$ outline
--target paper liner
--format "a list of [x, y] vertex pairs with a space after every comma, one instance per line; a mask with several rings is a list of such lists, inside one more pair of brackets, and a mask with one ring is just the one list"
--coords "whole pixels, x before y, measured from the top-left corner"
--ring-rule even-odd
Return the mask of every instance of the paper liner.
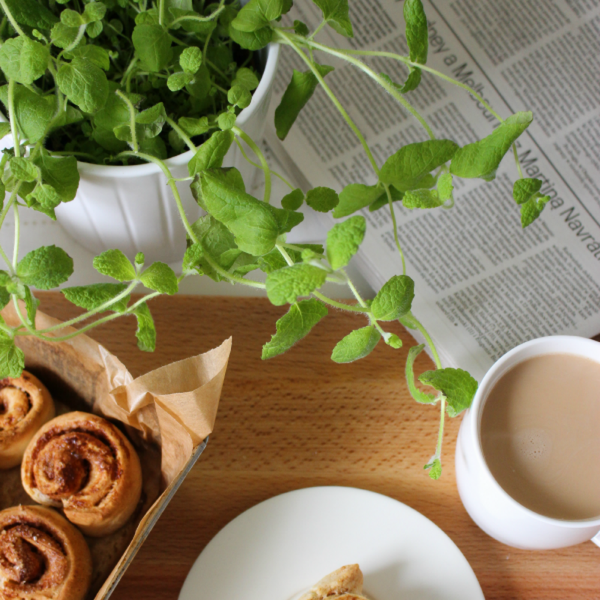
[[[84, 333], [64, 342], [50, 342], [30, 336], [17, 337], [17, 344], [25, 353], [26, 368], [38, 376], [49, 389], [55, 401], [71, 410], [87, 410], [123, 424], [140, 455], [144, 478], [142, 498], [136, 514], [130, 522], [112, 535], [94, 540], [88, 539], [94, 562], [94, 573], [90, 598], [107, 599], [176, 490], [204, 448], [206, 439], [213, 428], [232, 343], [230, 338], [213, 350], [159, 368], [135, 379], [119, 359]], [[33, 504], [20, 485], [19, 467], [2, 473], [0, 485], [0, 509], [21, 503]], [[36, 328], [45, 329], [61, 322], [38, 311], [36, 318]], [[0, 312], [7, 324], [14, 326], [20, 323], [12, 303]], [[64, 336], [75, 329], [68, 327], [46, 336]]]

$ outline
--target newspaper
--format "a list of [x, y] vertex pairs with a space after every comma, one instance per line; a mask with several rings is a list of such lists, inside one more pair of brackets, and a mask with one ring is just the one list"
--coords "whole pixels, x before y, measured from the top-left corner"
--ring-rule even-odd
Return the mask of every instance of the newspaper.
[[[495, 360], [511, 348], [528, 339], [557, 333], [592, 337], [600, 331], [600, 0], [423, 0], [429, 24], [429, 66], [472, 87], [504, 117], [522, 109], [534, 112], [534, 122], [520, 139], [517, 149], [525, 175], [543, 180], [542, 193], [552, 198], [539, 219], [522, 231], [518, 207], [512, 199], [512, 185], [518, 174], [513, 160], [507, 155], [494, 181], [455, 180], [455, 205], [453, 209], [409, 210], [396, 203], [399, 236], [407, 261], [407, 272], [416, 282], [416, 296], [412, 310], [431, 333], [445, 366], [461, 366], [479, 380]], [[377, 182], [357, 139], [320, 88], [301, 114], [282, 146], [271, 131], [267, 139], [275, 154], [305, 184], [341, 189], [352, 181], [370, 184]], [[379, 164], [404, 144], [427, 140], [427, 134], [411, 116], [363, 74], [345, 63], [318, 55], [316, 59], [337, 68], [326, 79], [368, 141]], [[460, 89], [424, 72], [420, 87], [405, 97], [426, 117], [437, 136], [452, 139], [463, 146], [491, 133], [496, 120], [478, 101]], [[350, 11], [356, 37], [348, 41], [325, 27], [317, 37], [322, 43], [348, 48], [392, 51], [407, 54], [401, 2], [390, 0], [350, 0]], [[371, 212], [362, 210], [369, 227], [358, 258], [365, 278], [376, 290], [392, 276], [401, 272], [401, 262], [393, 241], [393, 229], [388, 209]], [[283, 48], [273, 111], [289, 80], [292, 68], [307, 70], [291, 49]], [[319, 10], [312, 2], [297, 2], [291, 15], [314, 27], [322, 20]], [[400, 62], [375, 58], [370, 64], [400, 83], [408, 73]]]

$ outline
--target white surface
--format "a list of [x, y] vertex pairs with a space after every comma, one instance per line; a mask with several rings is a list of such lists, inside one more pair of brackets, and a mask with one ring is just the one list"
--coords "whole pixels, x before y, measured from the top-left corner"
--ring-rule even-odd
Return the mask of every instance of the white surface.
[[295, 491], [272, 498], [250, 509], [235, 519], [217, 534], [195, 562], [180, 593], [179, 600], [292, 600], [329, 573], [346, 564], [358, 563], [365, 576], [365, 592], [374, 600], [483, 600], [481, 589], [473, 572], [463, 555], [446, 534], [430, 521], [409, 507], [388, 497], [359, 489], [338, 487], [318, 487]]
[[566, 353], [585, 357], [600, 362], [600, 343], [590, 339], [572, 336], [549, 336], [524, 343], [511, 350], [493, 365], [480, 384], [471, 406], [466, 412], [461, 424], [456, 451], [456, 474], [459, 493], [466, 509], [472, 518], [486, 533], [505, 544], [526, 549], [548, 549], [566, 547], [590, 540], [600, 532], [600, 518], [581, 521], [562, 521], [537, 514], [521, 505], [511, 498], [494, 479], [485, 461], [480, 442], [480, 426], [482, 410], [488, 395], [496, 383], [507, 371], [520, 362], [543, 354]]

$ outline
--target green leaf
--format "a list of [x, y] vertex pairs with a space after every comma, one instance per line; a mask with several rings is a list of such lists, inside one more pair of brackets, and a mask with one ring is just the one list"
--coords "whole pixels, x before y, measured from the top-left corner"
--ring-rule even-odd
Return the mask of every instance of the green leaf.
[[543, 196], [540, 192], [542, 185], [542, 181], [534, 178], [524, 178], [516, 181], [513, 188], [513, 196], [516, 203], [520, 205], [521, 209], [521, 223], [523, 228], [525, 228], [538, 218], [544, 207], [550, 199], [549, 196]]
[[[409, 57], [411, 61], [416, 63], [425, 64], [427, 60], [428, 50], [428, 27], [427, 20], [421, 0], [405, 0], [403, 10], [406, 26], [406, 37], [409, 50]], [[410, 74], [401, 91], [403, 93], [413, 90], [419, 85], [421, 78], [421, 69], [415, 67], [411, 67]]]
[[255, 73], [249, 68], [242, 67], [237, 70], [234, 80], [232, 82], [232, 86], [240, 86], [248, 90], [248, 91], [252, 91], [257, 88], [259, 84], [259, 80]]
[[93, 263], [94, 268], [101, 274], [111, 277], [120, 281], [130, 281], [136, 279], [136, 272], [134, 267], [126, 256], [119, 249], [112, 249], [104, 252], [94, 258]]
[[132, 40], [135, 50], [136, 55], [140, 59], [140, 63], [144, 70], [157, 73], [163, 70], [172, 60], [173, 52], [171, 45], [171, 40], [168, 30], [161, 25], [155, 24], [139, 24], [135, 26], [132, 35]]
[[184, 49], [179, 58], [180, 65], [184, 71], [192, 74], [197, 72], [202, 63], [202, 51], [197, 47], [192, 46]]
[[82, 15], [76, 11], [71, 9], [66, 9], [61, 12], [60, 17], [61, 23], [67, 27], [74, 28], [78, 28], [86, 23]]
[[446, 398], [447, 404], [447, 412], [452, 417], [456, 416], [466, 409], [470, 407], [478, 387], [477, 381], [467, 372], [461, 369], [447, 368], [424, 372], [419, 378], [419, 381], [434, 388], [443, 393]]
[[270, 25], [270, 22], [280, 17], [284, 11], [285, 5], [283, 0], [250, 0], [239, 12], [235, 18], [231, 23], [232, 27], [242, 32], [254, 32]]
[[26, 201], [29, 207], [45, 214], [54, 220], [56, 220], [55, 209], [62, 201], [62, 199], [55, 189], [55, 188], [48, 184], [43, 184], [41, 185], [37, 185], [33, 191], [27, 196]]
[[0, 139], [2, 139], [11, 132], [11, 127], [9, 122], [0, 122]]
[[385, 283], [379, 291], [372, 303], [371, 307], [371, 311], [375, 319], [385, 321], [397, 320], [407, 314], [411, 309], [412, 302], [414, 298], [414, 282], [410, 277], [403, 275], [398, 275], [393, 277]]
[[9, 163], [12, 175], [19, 181], [32, 182], [38, 178], [39, 174], [39, 170], [31, 161], [31, 160], [20, 157], [11, 157]]
[[178, 283], [176, 274], [167, 264], [160, 262], [155, 262], [144, 271], [140, 278], [141, 283], [148, 288], [163, 294], [174, 295], [178, 290]]
[[513, 188], [513, 196], [516, 203], [520, 205], [524, 204], [537, 194], [539, 193], [543, 183], [540, 179], [532, 178], [522, 178], [515, 181]]
[[77, 162], [76, 158], [72, 156], [64, 157], [50, 155], [47, 150], [42, 149], [34, 162], [40, 168], [43, 182], [52, 186], [63, 202], [68, 202], [74, 199], [79, 185], [80, 178], [77, 166]]
[[427, 177], [432, 170], [442, 165], [452, 158], [459, 149], [458, 145], [449, 140], [429, 140], [424, 142], [413, 143], [402, 147], [385, 162], [380, 172], [380, 181], [385, 184], [391, 184], [398, 190], [403, 192], [428, 186], [423, 185], [423, 180], [427, 181]]
[[198, 269], [201, 263], [204, 253], [204, 251], [201, 243], [194, 243], [187, 248], [182, 262], [182, 272], [187, 275], [192, 274], [201, 273], [201, 269]]
[[450, 168], [452, 174], [465, 178], [481, 178], [487, 181], [493, 180], [502, 159], [515, 141], [527, 128], [533, 120], [532, 112], [519, 112], [510, 116], [502, 123], [488, 136], [476, 142], [460, 148], [453, 157]]
[[422, 391], [416, 386], [414, 374], [414, 361], [424, 348], [424, 343], [410, 348], [407, 356], [405, 370], [407, 385], [410, 393], [414, 400], [420, 403], [432, 403], [436, 401], [436, 396]]
[[349, 18], [349, 11], [348, 0], [313, 0], [318, 7], [322, 10], [324, 20], [340, 34], [349, 38], [353, 37], [353, 31], [352, 24]]
[[333, 212], [333, 218], [339, 218], [344, 217], [370, 205], [378, 199], [383, 193], [385, 196], [385, 190], [379, 185], [368, 186], [363, 184], [350, 184], [343, 189], [339, 196], [339, 202]]
[[79, 32], [79, 27], [69, 27], [58, 21], [53, 27], [51, 31], [51, 43], [59, 48], [65, 49], [71, 47], [76, 42]]
[[222, 166], [223, 160], [234, 140], [234, 134], [229, 130], [227, 131], [218, 131], [212, 134], [210, 138], [199, 147], [197, 151], [188, 164], [188, 170], [191, 177], [201, 173], [207, 169], [218, 168]]
[[95, 126], [103, 129], [112, 131], [115, 127], [129, 122], [130, 117], [128, 107], [124, 100], [115, 93], [117, 86], [111, 82], [109, 85], [109, 94], [106, 103], [103, 108], [94, 114], [92, 119]]
[[[154, 138], [160, 134], [166, 120], [166, 113], [162, 102], [159, 103], [139, 113], [135, 117], [135, 123], [137, 140], [140, 144], [146, 140]], [[131, 128], [129, 120], [127, 124], [121, 125], [114, 129], [115, 136], [119, 139], [125, 141], [132, 141]]]
[[206, 170], [201, 177], [202, 194], [206, 210], [216, 219], [224, 224], [233, 234], [238, 247], [242, 250], [256, 256], [265, 254], [274, 248], [279, 231], [279, 224], [270, 206], [254, 198], [248, 194], [227, 184], [217, 175]]
[[218, 282], [222, 280], [220, 276], [203, 256], [207, 254], [224, 269], [226, 270], [233, 264], [226, 259], [227, 252], [233, 249], [238, 250], [232, 234], [225, 226], [210, 215], [205, 215], [192, 224], [192, 228], [200, 242], [203, 250], [199, 265], [204, 273], [212, 279]]
[[303, 22], [299, 20], [294, 20], [293, 27], [294, 25], [294, 33], [301, 36], [306, 37], [309, 35], [310, 31], [307, 25]]
[[[45, 99], [22, 85], [16, 85], [14, 92], [15, 119], [19, 130], [22, 134], [29, 142], [34, 143], [38, 141], [43, 137], [47, 127], [51, 120], [54, 113], [55, 107], [54, 103], [49, 103]], [[0, 98], [7, 107], [7, 90], [8, 86], [4, 86], [0, 91]]]
[[23, 84], [30, 85], [45, 73], [50, 55], [48, 47], [27, 37], [19, 36], [20, 37], [7, 39], [0, 48], [0, 65], [7, 79], [13, 79], [18, 82]]
[[103, 19], [106, 13], [107, 8], [105, 4], [97, 1], [87, 3], [84, 10], [83, 17], [84, 23], [88, 23], [87, 24], [99, 21]]
[[272, 337], [270, 341], [263, 346], [262, 355], [263, 360], [275, 357], [289, 350], [292, 346], [305, 337], [320, 320], [329, 313], [327, 308], [320, 302], [315, 299], [308, 299], [291, 305], [289, 311], [276, 322], [276, 332]]
[[270, 26], [259, 29], [250, 33], [237, 30], [230, 24], [228, 31], [229, 35], [233, 41], [243, 48], [248, 50], [255, 51], [259, 50], [267, 46], [272, 41], [273, 35], [273, 30]]
[[17, 275], [23, 284], [35, 287], [42, 290], [47, 290], [55, 287], [68, 280], [73, 272], [73, 261], [69, 255], [63, 250], [53, 245], [39, 248], [28, 253], [17, 265]]
[[327, 258], [332, 268], [336, 270], [346, 266], [357, 251], [364, 238], [366, 230], [366, 221], [364, 217], [360, 216], [355, 216], [333, 226], [327, 236]]
[[306, 296], [324, 284], [327, 275], [326, 271], [317, 267], [306, 264], [297, 264], [269, 273], [266, 280], [266, 287], [267, 295], [272, 304], [279, 306], [289, 303], [294, 303], [301, 296]]
[[285, 209], [294, 211], [300, 208], [304, 201], [304, 193], [300, 188], [296, 188], [282, 198], [281, 203], [282, 207]]
[[[87, 310], [93, 310], [111, 301], [128, 287], [125, 284], [101, 283], [83, 286], [77, 286], [65, 288], [61, 291], [68, 301], [78, 306]], [[105, 310], [111, 310], [122, 314], [126, 309], [131, 296], [127, 295], [110, 306]]]
[[452, 199], [453, 195], [454, 186], [453, 185], [453, 177], [451, 173], [444, 173], [438, 178], [437, 185], [437, 190], [439, 198], [442, 203]]
[[193, 137], [209, 132], [210, 127], [207, 116], [203, 116], [205, 117], [195, 118], [183, 117], [178, 120], [178, 124], [188, 136]]
[[199, 100], [206, 100], [209, 96], [212, 86], [211, 78], [207, 66], [203, 64], [195, 74], [193, 80], [185, 87], [188, 93]]
[[[313, 94], [318, 84], [318, 80], [312, 71], [302, 72], [293, 69], [292, 78], [275, 112], [275, 124], [277, 136], [282, 140], [286, 137], [302, 109], [307, 103]], [[322, 78], [335, 69], [327, 65], [315, 65]]]
[[424, 466], [424, 469], [427, 470], [429, 469], [429, 477], [434, 480], [438, 480], [441, 476], [442, 472], [442, 466], [440, 458], [434, 458], [432, 461]]
[[0, 287], [0, 310], [2, 309], [10, 302], [11, 298], [10, 294], [6, 288], [4, 287]]
[[278, 227], [278, 231], [280, 235], [290, 231], [305, 219], [302, 213], [274, 207], [267, 205], [277, 221]]
[[443, 200], [440, 198], [437, 190], [421, 189], [410, 191], [405, 191], [402, 202], [404, 206], [409, 209], [419, 208], [422, 209], [436, 208], [443, 204]]
[[384, 340], [386, 344], [390, 345], [393, 349], [398, 349], [402, 347], [402, 341], [400, 337], [395, 334], [388, 334], [388, 337]]
[[538, 195], [538, 196], [530, 198], [527, 202], [521, 205], [521, 219], [522, 229], [528, 226], [532, 223], [539, 217], [545, 206], [549, 201], [551, 197]]
[[75, 58], [68, 64], [64, 64], [58, 69], [56, 80], [60, 91], [66, 95], [68, 99], [84, 111], [88, 113], [93, 113], [99, 110], [106, 104], [109, 90], [108, 81], [103, 70], [87, 59]]
[[138, 346], [140, 350], [148, 352], [154, 352], [156, 345], [156, 331], [153, 319], [149, 308], [146, 303], [143, 303], [133, 311], [137, 319], [137, 325], [136, 337], [138, 341]]
[[187, 72], [178, 72], [172, 74], [168, 77], [167, 84], [168, 88], [173, 92], [178, 91], [182, 89], [187, 85], [194, 79], [194, 74]]
[[87, 60], [91, 62], [104, 71], [108, 71], [110, 67], [110, 57], [108, 51], [100, 46], [88, 44], [88, 45], [81, 46], [74, 49], [65, 54], [65, 57], [69, 59], [79, 58]]
[[252, 98], [250, 91], [243, 87], [238, 85], [234, 85], [228, 92], [227, 96], [228, 102], [232, 105], [237, 106], [242, 109], [250, 105]]
[[35, 0], [5, 0], [8, 9], [14, 18], [19, 24], [42, 30], [51, 28], [59, 19], [41, 3]]
[[0, 378], [19, 378], [25, 366], [24, 354], [22, 350], [15, 345], [14, 340], [9, 337], [3, 330], [0, 334]]
[[31, 326], [35, 326], [35, 319], [37, 311], [40, 301], [33, 296], [29, 287], [24, 285], [24, 299], [28, 321]]
[[306, 195], [306, 203], [314, 210], [321, 212], [327, 212], [335, 208], [338, 204], [339, 200], [338, 195], [333, 189], [325, 187], [317, 187], [309, 190]]
[[231, 130], [235, 124], [236, 120], [236, 114], [225, 112], [220, 114], [217, 118], [217, 123], [220, 129], [224, 131]]
[[[389, 206], [389, 201], [387, 193], [382, 193], [369, 207], [369, 211], [373, 212], [380, 209], [385, 206]], [[404, 192], [397, 191], [393, 186], [389, 186], [390, 194], [392, 201], [392, 203], [402, 201], [404, 196]], [[426, 179], [430, 176], [425, 176], [422, 180], [425, 184], [427, 183]]]
[[85, 32], [89, 38], [96, 38], [102, 33], [103, 29], [103, 25], [102, 21], [97, 21], [91, 23], [87, 25]]
[[380, 334], [374, 326], [370, 325], [357, 330], [353, 331], [342, 339], [334, 348], [331, 358], [335, 363], [348, 363], [365, 357], [372, 352], [381, 338]]

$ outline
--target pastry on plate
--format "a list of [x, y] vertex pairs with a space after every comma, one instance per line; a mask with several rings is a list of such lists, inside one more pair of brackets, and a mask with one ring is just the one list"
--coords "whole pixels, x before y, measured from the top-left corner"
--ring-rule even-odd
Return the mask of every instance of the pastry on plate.
[[344, 566], [328, 575], [322, 579], [308, 592], [302, 596], [299, 600], [366, 600], [366, 597], [362, 595], [363, 581], [363, 575], [358, 564]]
[[124, 525], [134, 512], [140, 499], [142, 483], [141, 467], [137, 453], [125, 435], [113, 424], [99, 416], [82, 412], [70, 412], [55, 418], [39, 430], [28, 445], [22, 462], [21, 473], [23, 487], [32, 499], [41, 504], [62, 508], [67, 519], [79, 527], [87, 536], [98, 537], [110, 534]]
[[83, 600], [88, 590], [91, 579], [92, 566], [90, 553], [82, 534], [62, 516], [52, 509], [38, 506], [19, 506], [0, 511], [0, 600], [30, 599], [57, 600]]
[[0, 380], [0, 469], [7, 469], [12, 468], [20, 464], [28, 443], [39, 428], [53, 417], [55, 413], [54, 403], [50, 394], [44, 385], [33, 375], [24, 370], [19, 378], [7, 378]]

